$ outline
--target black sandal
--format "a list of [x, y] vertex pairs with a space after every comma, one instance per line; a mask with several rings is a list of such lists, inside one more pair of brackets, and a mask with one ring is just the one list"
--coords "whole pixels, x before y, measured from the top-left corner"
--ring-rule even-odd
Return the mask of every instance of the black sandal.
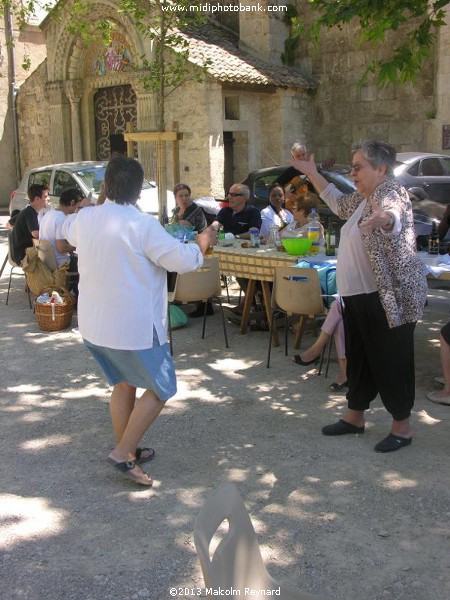
[[[142, 464], [149, 461], [153, 460], [155, 457], [155, 451], [153, 448], [147, 447], [137, 447], [136, 450], [136, 456], [135, 460], [136, 464]], [[142, 457], [142, 452], [149, 452], [150, 454], [146, 457]]]
[[137, 466], [136, 461], [126, 461], [118, 463], [112, 459], [108, 457], [108, 461], [119, 471], [127, 478], [139, 485], [150, 487], [153, 485], [153, 482], [149, 476], [144, 472], [141, 472], [148, 477], [148, 482], [137, 481], [135, 474], [132, 472]]
[[340, 384], [336, 382], [332, 383], [329, 387], [330, 390], [333, 391], [338, 392], [336, 391], [341, 391], [346, 387], [348, 387], [348, 381], [346, 381], [341, 384]]

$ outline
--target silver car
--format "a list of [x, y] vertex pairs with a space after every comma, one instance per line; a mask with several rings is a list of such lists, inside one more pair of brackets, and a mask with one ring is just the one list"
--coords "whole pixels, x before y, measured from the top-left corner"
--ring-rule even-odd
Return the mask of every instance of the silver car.
[[432, 201], [444, 204], [450, 203], [450, 156], [430, 153], [404, 152], [406, 153], [397, 153], [397, 165], [394, 170], [395, 175], [397, 179], [406, 189], [415, 188], [420, 188], [424, 190], [428, 198]]
[[[47, 184], [50, 190], [49, 197], [50, 204], [55, 207], [59, 202], [59, 198], [63, 191], [72, 188], [78, 189], [86, 196], [92, 193], [92, 202], [97, 202], [101, 185], [104, 179], [107, 161], [86, 161], [81, 162], [64, 163], [35, 168], [28, 171], [23, 176], [19, 186], [11, 195], [9, 207], [10, 214], [17, 209], [22, 210], [28, 203], [27, 189], [33, 184]], [[141, 195], [137, 204], [142, 211], [157, 216], [158, 212], [158, 191], [155, 183], [144, 179]], [[167, 192], [167, 210], [169, 215], [175, 205], [173, 193]]]

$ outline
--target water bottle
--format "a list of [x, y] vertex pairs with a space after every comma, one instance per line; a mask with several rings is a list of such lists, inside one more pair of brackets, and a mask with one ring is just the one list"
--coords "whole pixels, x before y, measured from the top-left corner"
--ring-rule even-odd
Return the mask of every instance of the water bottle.
[[321, 231], [320, 222], [319, 218], [317, 214], [316, 208], [313, 207], [308, 215], [308, 222], [307, 231], [308, 237], [312, 242], [310, 253], [313, 254], [317, 254], [319, 251], [319, 240]]
[[259, 229], [255, 227], [249, 228], [250, 240], [249, 246], [253, 248], [258, 248], [260, 245], [259, 233]]

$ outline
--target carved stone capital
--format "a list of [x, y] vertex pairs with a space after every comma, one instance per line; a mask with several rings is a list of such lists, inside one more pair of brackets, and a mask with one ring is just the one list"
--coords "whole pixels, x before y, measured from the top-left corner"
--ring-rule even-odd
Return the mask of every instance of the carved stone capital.
[[48, 82], [45, 87], [45, 91], [49, 101], [50, 105], [59, 105], [67, 103], [67, 97], [65, 91], [65, 82], [61, 81], [57, 81], [53, 82]]
[[82, 80], [70, 80], [65, 82], [65, 92], [71, 104], [78, 104], [83, 96], [84, 90], [84, 84]]

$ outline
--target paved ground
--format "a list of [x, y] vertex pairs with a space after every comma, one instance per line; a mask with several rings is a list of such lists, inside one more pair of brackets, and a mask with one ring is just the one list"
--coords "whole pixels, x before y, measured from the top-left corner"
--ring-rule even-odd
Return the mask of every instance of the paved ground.
[[[112, 441], [108, 410], [108, 388], [75, 332], [40, 333], [23, 291], [21, 277], [14, 280], [9, 306], [5, 306], [8, 268], [0, 281], [1, 382], [0, 543], [0, 598], [7, 600], [164, 600], [170, 598], [170, 588], [204, 586], [191, 535], [195, 519], [207, 497], [224, 481], [236, 482], [257, 530], [266, 565], [273, 576], [306, 591], [343, 599], [450, 600], [450, 488], [449, 484], [450, 408], [431, 404], [425, 398], [425, 392], [436, 387], [432, 377], [439, 374], [438, 327], [449, 319], [449, 290], [431, 289], [424, 320], [417, 327], [417, 400], [413, 418], [415, 434], [412, 446], [391, 455], [374, 454], [372, 446], [388, 432], [389, 418], [378, 400], [372, 406], [365, 435], [342, 439], [328, 439], [320, 435], [321, 426], [338, 418], [344, 410], [345, 398], [327, 391], [337, 368], [333, 362], [329, 379], [293, 365], [280, 349], [274, 350], [271, 369], [264, 368], [268, 333], [258, 331], [241, 337], [236, 327], [229, 325], [230, 349], [225, 349], [218, 315], [208, 319], [206, 339], [202, 341], [198, 319], [173, 334], [179, 390], [144, 441], [156, 448], [157, 458], [148, 470], [156, 481], [154, 489], [138, 489], [115, 473], [105, 460]], [[0, 260], [6, 253], [4, 230], [0, 232]]]

